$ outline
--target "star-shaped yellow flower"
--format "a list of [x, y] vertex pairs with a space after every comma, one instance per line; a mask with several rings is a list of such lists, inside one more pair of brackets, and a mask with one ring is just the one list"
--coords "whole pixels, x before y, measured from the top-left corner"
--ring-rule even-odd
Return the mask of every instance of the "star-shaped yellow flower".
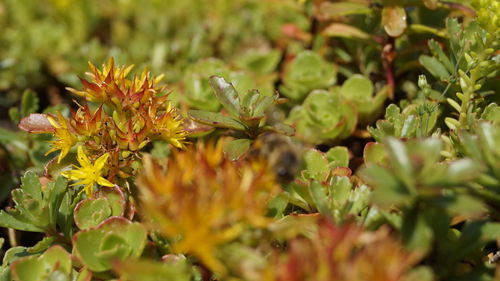
[[81, 185], [85, 185], [83, 190], [87, 196], [91, 196], [93, 193], [93, 187], [95, 183], [102, 186], [113, 186], [113, 184], [103, 177], [101, 176], [103, 167], [106, 164], [110, 154], [107, 153], [101, 156], [92, 164], [87, 156], [84, 152], [82, 146], [78, 146], [77, 153], [78, 162], [80, 163], [81, 167], [73, 165], [75, 169], [68, 171], [63, 172], [62, 175], [67, 178], [71, 180], [80, 180], [70, 186]]
[[56, 140], [51, 141], [53, 148], [47, 151], [45, 155], [47, 155], [54, 151], [61, 150], [58, 159], [58, 164], [65, 157], [71, 148], [76, 142], [76, 138], [69, 128], [65, 119], [59, 111], [57, 117], [58, 118], [57, 123], [52, 116], [47, 116], [48, 120], [54, 129], [54, 135], [56, 138]]

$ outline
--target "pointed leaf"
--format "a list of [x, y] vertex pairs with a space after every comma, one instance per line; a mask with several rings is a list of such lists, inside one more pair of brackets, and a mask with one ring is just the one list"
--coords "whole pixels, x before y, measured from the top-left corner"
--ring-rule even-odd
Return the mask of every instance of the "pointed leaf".
[[32, 113], [35, 113], [39, 108], [39, 100], [35, 92], [31, 90], [25, 90], [22, 96], [21, 103], [21, 116], [25, 117]]
[[224, 78], [217, 76], [212, 76], [209, 80], [211, 86], [215, 92], [216, 95], [220, 102], [223, 106], [228, 112], [228, 113], [234, 117], [238, 117], [240, 114], [240, 103], [239, 96], [236, 90], [232, 84], [227, 82]]
[[439, 60], [434, 57], [432, 57], [425, 55], [420, 55], [419, 60], [420, 64], [424, 66], [433, 76], [442, 80], [445, 80], [449, 78], [450, 74], [446, 68]]
[[219, 113], [197, 110], [189, 110], [189, 114], [195, 121], [203, 124], [210, 125], [215, 127], [228, 128], [243, 131], [247, 129], [245, 125], [234, 119], [230, 117], [225, 116]]
[[247, 152], [252, 142], [250, 139], [237, 139], [239, 140], [234, 140], [226, 144], [224, 148], [224, 153], [226, 157], [232, 161], [238, 160], [243, 154]]
[[323, 36], [336, 37], [352, 38], [361, 39], [366, 39], [370, 38], [369, 35], [356, 27], [350, 25], [339, 23], [332, 23], [322, 31]]

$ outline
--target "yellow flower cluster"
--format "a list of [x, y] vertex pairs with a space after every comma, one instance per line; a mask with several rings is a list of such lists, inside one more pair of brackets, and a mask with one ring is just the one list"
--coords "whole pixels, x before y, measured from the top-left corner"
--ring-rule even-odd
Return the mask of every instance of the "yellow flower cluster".
[[90, 196], [93, 192], [93, 188], [95, 184], [103, 186], [113, 186], [113, 184], [106, 179], [101, 176], [104, 166], [109, 158], [109, 154], [107, 153], [101, 156], [92, 164], [88, 157], [84, 152], [82, 146], [78, 146], [77, 157], [78, 162], [80, 163], [81, 167], [73, 165], [74, 169], [72, 170], [63, 172], [62, 175], [71, 180], [78, 180], [80, 181], [73, 184], [73, 186], [82, 184], [85, 185], [83, 189], [87, 196]]
[[223, 155], [223, 140], [215, 144], [199, 144], [193, 149], [177, 152], [169, 159], [167, 167], [162, 167], [150, 158], [144, 159], [144, 171], [139, 175], [138, 184], [140, 189], [144, 208], [151, 216], [157, 224], [158, 228], [168, 237], [174, 239], [180, 237], [173, 245], [174, 252], [193, 254], [213, 271], [220, 274], [224, 274], [225, 268], [217, 258], [215, 253], [218, 246], [234, 239], [244, 230], [248, 227], [263, 227], [270, 221], [265, 216], [268, 201], [279, 189], [274, 180], [274, 176], [265, 166], [262, 162], [255, 161], [236, 163], [227, 160]]
[[[46, 115], [48, 127], [44, 130], [37, 131], [37, 133], [52, 133], [56, 139], [51, 141], [52, 147], [46, 154], [59, 151], [58, 163], [64, 158], [72, 148], [78, 145], [78, 160], [83, 167], [64, 173], [68, 178], [81, 180], [79, 184], [85, 184], [84, 189], [87, 195], [91, 195], [93, 184], [107, 185], [117, 177], [124, 178], [130, 177], [136, 173], [134, 162], [140, 161], [140, 150], [153, 140], [163, 140], [178, 148], [185, 148], [187, 132], [184, 128], [183, 120], [176, 108], [171, 106], [165, 87], [157, 86], [162, 76], [151, 78], [149, 72], [144, 70], [140, 75], [128, 78], [133, 66], [116, 67], [112, 58], [100, 70], [90, 63], [90, 80], [81, 79], [83, 86], [81, 91], [69, 88], [68, 90], [84, 98], [83, 105], [79, 104], [76, 112], [72, 112], [71, 116], [68, 120], [60, 114], [55, 115]], [[94, 111], [87, 103], [92, 102], [98, 106]], [[91, 166], [91, 160], [95, 160], [95, 165]], [[98, 172], [95, 176], [91, 171]], [[102, 170], [105, 165], [106, 169]]]

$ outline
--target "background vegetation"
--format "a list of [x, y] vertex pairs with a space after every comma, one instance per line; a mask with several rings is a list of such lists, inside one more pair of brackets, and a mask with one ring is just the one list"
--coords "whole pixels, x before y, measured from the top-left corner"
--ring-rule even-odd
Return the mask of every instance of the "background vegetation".
[[3, 264], [0, 268], [0, 280], [472, 280], [498, 280], [500, 276], [500, 134], [499, 83], [500, 3], [495, 0], [450, 1], [428, 0], [361, 0], [339, 1], [315, 0], [145, 0], [141, 1], [121, 0], [2, 0], [0, 4], [0, 190]]

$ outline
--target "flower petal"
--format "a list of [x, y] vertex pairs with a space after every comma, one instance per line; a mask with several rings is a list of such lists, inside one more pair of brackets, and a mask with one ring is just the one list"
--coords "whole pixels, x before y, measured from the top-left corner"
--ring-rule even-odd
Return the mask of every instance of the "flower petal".
[[90, 166], [91, 166], [90, 161], [84, 152], [82, 146], [78, 146], [77, 153], [78, 161], [81, 165], [82, 167], [87, 168]]
[[95, 171], [100, 171], [104, 166], [106, 164], [109, 157], [109, 153], [105, 153], [96, 160], [93, 167]]
[[106, 179], [102, 177], [100, 177], [97, 179], [97, 183], [102, 186], [106, 186], [110, 187], [114, 186], [113, 184]]

